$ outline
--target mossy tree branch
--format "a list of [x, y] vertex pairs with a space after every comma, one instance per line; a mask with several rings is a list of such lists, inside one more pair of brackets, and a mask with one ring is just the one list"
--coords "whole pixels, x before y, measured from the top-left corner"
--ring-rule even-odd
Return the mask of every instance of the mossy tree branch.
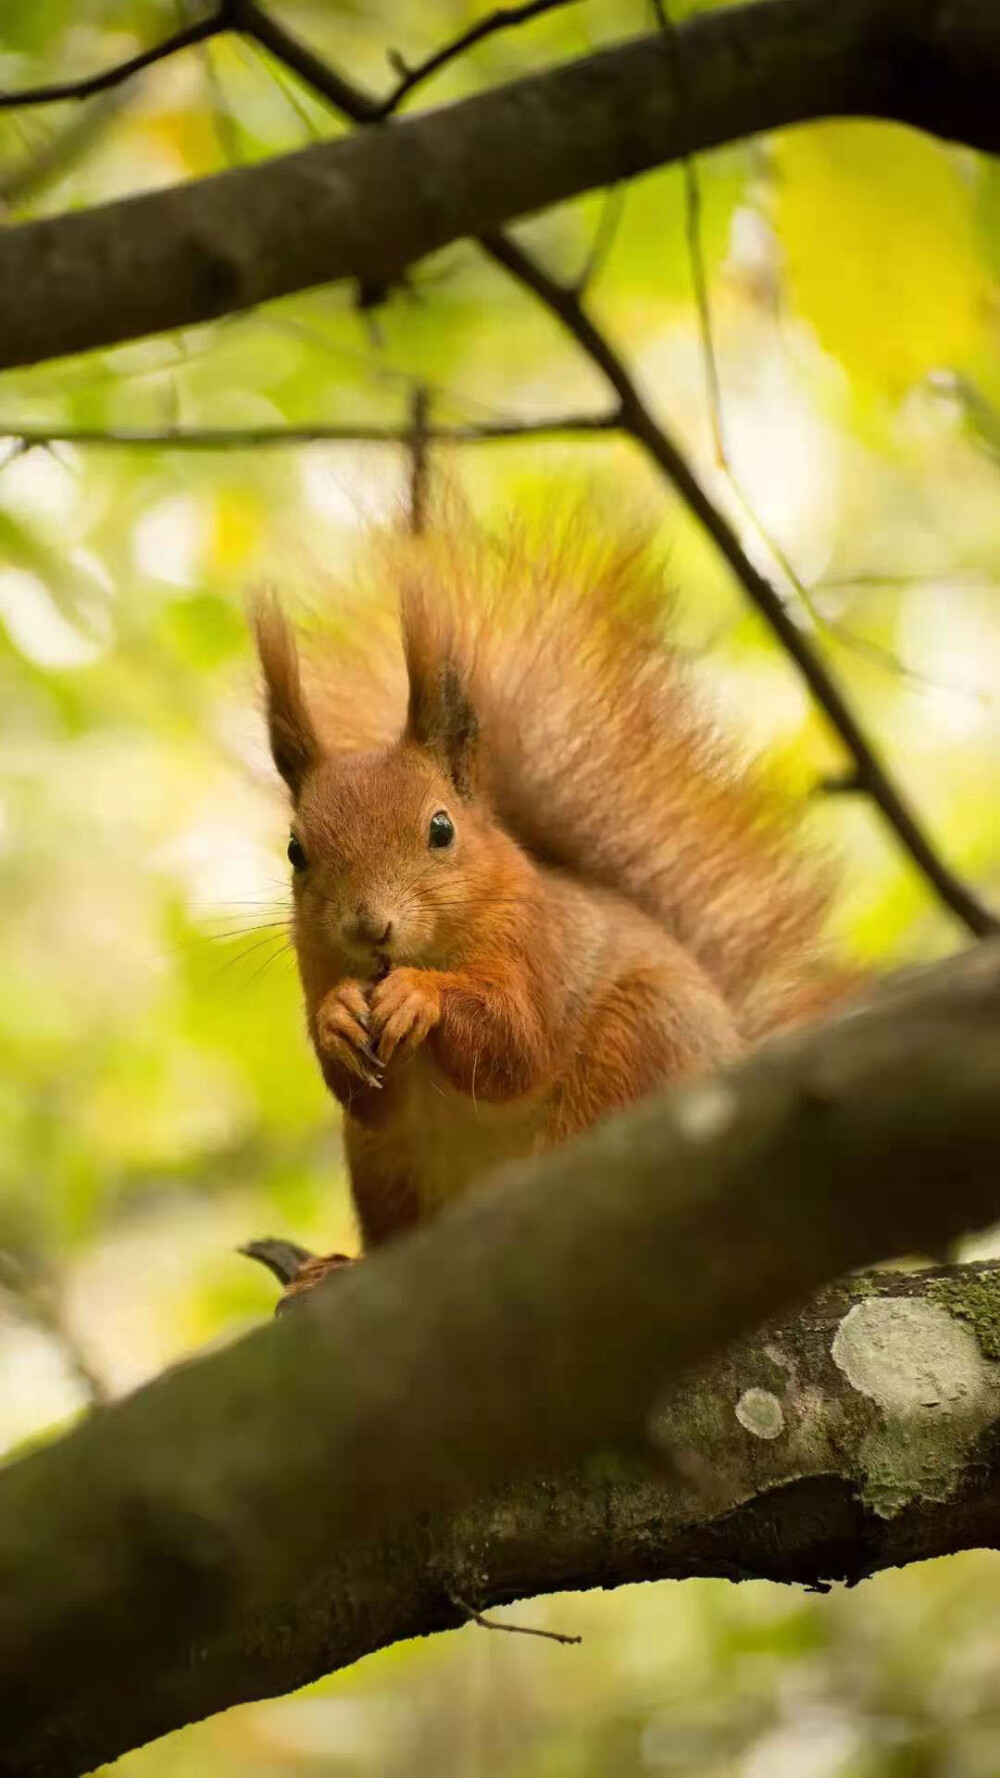
[[[612, 1546], [532, 1571], [500, 1566], [475, 1587], [471, 1550], [449, 1518], [510, 1484], [530, 1524], [558, 1511], [562, 1492], [524, 1478], [607, 1449], [671, 1449], [696, 1493], [718, 1462], [718, 1435], [752, 1434], [758, 1483], [783, 1487], [771, 1464], [774, 1403], [751, 1398], [735, 1428], [731, 1381], [716, 1431], [700, 1411], [662, 1407], [665, 1390], [847, 1268], [899, 1252], [926, 1251], [995, 1216], [1000, 1155], [1000, 944], [992, 943], [885, 989], [871, 1005], [766, 1049], [724, 1077], [650, 1104], [483, 1191], [318, 1294], [303, 1310], [221, 1352], [176, 1370], [0, 1475], [0, 1699], [4, 1773], [60, 1778], [224, 1704], [287, 1687], [388, 1638], [456, 1621], [441, 1581], [440, 1550], [461, 1570], [454, 1595], [472, 1601], [599, 1578]], [[862, 1402], [852, 1468], [840, 1475], [835, 1540], [846, 1573], [903, 1556], [913, 1478]], [[916, 1403], [921, 1414], [955, 1414], [935, 1451], [956, 1490], [965, 1487], [964, 1457], [993, 1426], [993, 1371], [921, 1322], [917, 1355], [940, 1381], [938, 1404]], [[840, 1369], [854, 1390], [883, 1410], [892, 1379], [866, 1365], [865, 1343], [841, 1350]], [[709, 1505], [702, 1547], [669, 1541], [689, 1520], [672, 1519], [656, 1560], [712, 1572]], [[766, 1392], [793, 1416], [776, 1368], [740, 1371], [741, 1387]], [[987, 1494], [957, 1540], [994, 1535]], [[932, 1511], [922, 1549], [949, 1547], [943, 1522]], [[811, 1579], [841, 1570], [813, 1544]], [[501, 1550], [503, 1511], [480, 1507]], [[619, 1580], [638, 1572], [622, 1541]], [[860, 1477], [868, 1491], [866, 1516], [851, 1499]], [[817, 1474], [824, 1472], [823, 1438], [814, 1426]], [[864, 1528], [849, 1563], [849, 1524]], [[962, 1473], [953, 1470], [955, 1439], [964, 1440]], [[990, 1330], [982, 1301], [963, 1303]], [[753, 1555], [737, 1566], [775, 1573]]]

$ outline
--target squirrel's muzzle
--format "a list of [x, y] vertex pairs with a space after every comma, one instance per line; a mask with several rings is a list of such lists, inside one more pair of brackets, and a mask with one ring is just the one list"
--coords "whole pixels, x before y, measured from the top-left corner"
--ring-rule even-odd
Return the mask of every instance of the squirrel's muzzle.
[[383, 910], [359, 905], [353, 912], [345, 917], [341, 924], [342, 934], [347, 943], [355, 947], [377, 949], [387, 946], [392, 936], [393, 923]]

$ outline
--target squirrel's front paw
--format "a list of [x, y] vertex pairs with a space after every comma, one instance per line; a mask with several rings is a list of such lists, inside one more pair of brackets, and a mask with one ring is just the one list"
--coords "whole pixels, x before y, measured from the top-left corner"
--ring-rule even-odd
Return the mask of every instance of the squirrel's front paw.
[[372, 1042], [379, 1061], [386, 1065], [394, 1055], [411, 1053], [421, 1044], [441, 1018], [441, 994], [433, 972], [405, 967], [393, 969], [374, 989], [371, 996], [371, 1020]]
[[315, 1015], [315, 1036], [317, 1045], [323, 1057], [338, 1064], [369, 1087], [381, 1088], [382, 1065], [369, 1040], [371, 1017], [364, 986], [356, 980], [346, 979], [324, 997]]

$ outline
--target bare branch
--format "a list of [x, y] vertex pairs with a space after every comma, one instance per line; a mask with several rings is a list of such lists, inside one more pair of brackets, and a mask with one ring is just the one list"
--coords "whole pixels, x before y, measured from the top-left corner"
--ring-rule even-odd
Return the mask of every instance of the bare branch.
[[412, 418], [409, 442], [410, 467], [409, 490], [409, 526], [414, 535], [420, 535], [425, 529], [430, 470], [429, 457], [429, 392], [426, 385], [418, 384], [413, 391], [412, 404]]
[[813, 595], [831, 590], [853, 589], [905, 588], [916, 585], [939, 586], [943, 584], [953, 584], [963, 589], [996, 590], [1000, 582], [978, 569], [946, 566], [938, 570], [921, 570], [890, 572], [866, 571], [848, 574], [824, 575], [813, 584]]
[[[916, 1324], [937, 1342], [942, 1323], [961, 1367], [956, 1395], [926, 1403], [927, 1368], [918, 1353], [915, 1405], [938, 1440], [915, 1448], [913, 1414], [892, 1433], [903, 1472], [867, 1475], [868, 1433], [886, 1434], [881, 1410], [831, 1357], [833, 1337], [852, 1308], [895, 1287], [868, 1279], [748, 1348], [717, 1357], [768, 1317], [783, 1317], [825, 1280], [890, 1253], [928, 1251], [995, 1216], [1000, 1149], [1000, 945], [988, 944], [887, 987], [873, 1004], [760, 1052], [729, 1074], [648, 1104], [454, 1205], [447, 1215], [342, 1274], [297, 1313], [167, 1375], [0, 1473], [0, 1689], [6, 1778], [74, 1775], [150, 1736], [249, 1696], [290, 1688], [397, 1637], [455, 1624], [454, 1596], [485, 1606], [530, 1591], [683, 1573], [756, 1573], [814, 1582], [1000, 1537], [1000, 1491], [993, 1435], [1000, 1393], [972, 1334], [949, 1317], [967, 1314], [994, 1356], [1000, 1315], [995, 1270], [981, 1287], [907, 1280], [900, 1288], [931, 1295]], [[653, 1463], [591, 1457], [576, 1484], [550, 1474], [609, 1448], [653, 1451]], [[873, 1313], [877, 1349], [894, 1328], [907, 1350], [914, 1323]]]
[[[708, 407], [716, 458], [720, 465], [728, 463], [722, 421], [721, 393], [702, 243], [700, 182], [694, 155], [687, 154], [682, 161], [688, 254], [702, 345]], [[651, 0], [654, 18], [668, 52], [676, 90], [677, 104], [683, 116], [687, 104], [682, 42], [665, 0]]]
[[543, 1638], [565, 1645], [578, 1645], [582, 1643], [582, 1636], [557, 1632], [538, 1627], [515, 1624], [488, 1618], [481, 1612], [456, 1595], [451, 1595], [452, 1602], [464, 1613], [468, 1620], [488, 1630]]
[[605, 191], [597, 225], [586, 257], [574, 285], [578, 295], [583, 296], [591, 287], [599, 275], [611, 251], [623, 216], [627, 191], [627, 187], [615, 185]]
[[46, 1274], [32, 1272], [10, 1253], [0, 1251], [0, 1288], [5, 1290], [21, 1316], [47, 1334], [60, 1351], [70, 1372], [74, 1375], [92, 1406], [104, 1406], [111, 1400], [111, 1394], [106, 1381], [92, 1361], [66, 1316], [57, 1280]]
[[228, 30], [237, 30], [267, 50], [357, 122], [379, 122], [394, 113], [411, 93], [482, 40], [580, 0], [525, 0], [524, 4], [498, 8], [402, 74], [396, 85], [380, 100], [373, 99], [354, 84], [337, 76], [327, 65], [253, 0], [222, 0], [215, 10], [200, 20], [177, 30], [158, 44], [94, 75], [12, 92], [0, 92], [0, 109], [28, 108], [67, 100], [82, 100], [120, 85], [152, 66]]
[[[578, 4], [580, 0], [525, 0], [524, 4], [499, 7], [412, 68], [406, 68], [397, 85], [378, 105], [378, 117], [384, 118], [395, 112], [407, 97], [419, 86], [481, 41], [494, 34], [517, 26], [570, 4]], [[399, 63], [398, 55], [393, 59]]]
[[855, 630], [837, 619], [824, 615], [821, 620], [825, 628], [841, 646], [868, 660], [883, 670], [924, 691], [943, 692], [958, 697], [964, 697], [986, 708], [998, 703], [998, 694], [984, 686], [968, 681], [928, 673], [913, 666], [891, 648]]
[[308, 85], [325, 98], [341, 113], [356, 123], [378, 122], [382, 114], [381, 105], [358, 85], [340, 74], [261, 7], [256, 0], [230, 0], [229, 11], [233, 27], [273, 55], [280, 63], [294, 72]]
[[[317, 424], [280, 426], [230, 427], [102, 428], [25, 424], [0, 421], [0, 439], [9, 439], [23, 450], [59, 443], [98, 448], [133, 448], [202, 451], [298, 447], [315, 443], [409, 445], [413, 435], [412, 421], [394, 426]], [[540, 420], [529, 419], [426, 427], [427, 442], [443, 446], [461, 446], [525, 440], [541, 440], [570, 436], [614, 435], [620, 425], [617, 410], [602, 414], [568, 414]]]
[[57, 179], [86, 153], [100, 137], [121, 115], [129, 95], [119, 90], [109, 90], [100, 100], [72, 118], [66, 128], [54, 134], [33, 153], [0, 167], [0, 207], [9, 209], [22, 204]]
[[887, 772], [820, 654], [789, 610], [780, 594], [750, 560], [729, 520], [712, 503], [678, 445], [655, 420], [624, 365], [571, 288], [561, 284], [509, 238], [493, 234], [481, 242], [491, 257], [544, 303], [605, 376], [620, 401], [619, 424], [653, 460], [718, 547], [742, 587], [795, 664], [853, 760], [858, 781], [883, 814], [901, 844], [946, 907], [977, 937], [1000, 932], [1000, 921], [945, 864], [911, 808]]
[[70, 100], [83, 100], [116, 87], [152, 66], [212, 37], [228, 27], [229, 7], [223, 4], [214, 12], [179, 29], [157, 44], [109, 68], [85, 77], [14, 91], [0, 91], [0, 110], [20, 109]]

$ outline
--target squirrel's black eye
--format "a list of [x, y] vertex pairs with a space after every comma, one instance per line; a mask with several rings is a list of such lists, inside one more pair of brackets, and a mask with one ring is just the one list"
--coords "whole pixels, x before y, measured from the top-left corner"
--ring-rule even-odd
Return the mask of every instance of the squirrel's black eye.
[[450, 817], [444, 810], [439, 810], [431, 818], [428, 839], [429, 846], [434, 849], [442, 849], [450, 846], [454, 838], [455, 829]]
[[301, 843], [296, 836], [292, 835], [289, 840], [287, 850], [287, 856], [295, 872], [303, 871], [307, 865], [307, 858]]

